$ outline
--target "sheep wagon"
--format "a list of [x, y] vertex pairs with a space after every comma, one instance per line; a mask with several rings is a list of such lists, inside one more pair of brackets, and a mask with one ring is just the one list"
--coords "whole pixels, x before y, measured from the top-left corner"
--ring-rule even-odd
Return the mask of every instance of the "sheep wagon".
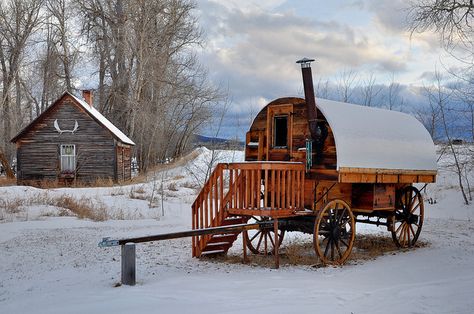
[[[424, 214], [423, 198], [415, 183], [435, 183], [437, 172], [435, 147], [429, 134], [420, 122], [404, 113], [314, 98], [310, 59], [305, 58], [299, 61], [302, 69], [305, 99], [292, 97], [280, 98], [271, 102], [258, 113], [246, 135], [245, 162], [220, 164], [216, 168], [195, 201], [192, 208], [192, 229], [199, 229], [247, 223], [251, 222], [278, 221], [274, 228], [261, 228], [255, 231], [243, 231], [244, 241], [253, 253], [271, 254], [277, 251], [286, 231], [297, 231], [312, 234], [316, 254], [324, 264], [342, 264], [349, 258], [354, 243], [356, 222], [387, 226], [397, 247], [412, 247], [416, 242], [422, 229]], [[193, 236], [193, 257], [226, 253], [238, 236], [239, 232], [223, 234]]]

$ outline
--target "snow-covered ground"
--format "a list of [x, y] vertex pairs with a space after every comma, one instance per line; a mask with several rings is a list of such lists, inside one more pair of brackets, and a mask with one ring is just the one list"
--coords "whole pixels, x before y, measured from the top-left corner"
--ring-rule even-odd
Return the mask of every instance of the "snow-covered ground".
[[[248, 265], [222, 260], [192, 259], [190, 239], [171, 240], [137, 245], [137, 286], [116, 286], [120, 279], [120, 247], [100, 248], [96, 244], [105, 236], [116, 238], [169, 232], [189, 229], [191, 222], [190, 206], [196, 194], [195, 188], [205, 176], [205, 170], [211, 152], [201, 149], [195, 158], [163, 171], [150, 174], [149, 182], [119, 187], [60, 189], [42, 190], [25, 186], [0, 187], [0, 313], [288, 313], [473, 313], [474, 304], [474, 205], [464, 206], [459, 190], [455, 187], [456, 177], [440, 162], [441, 167], [437, 183], [430, 186], [426, 196], [437, 200], [436, 204], [425, 203], [425, 221], [420, 240], [428, 245], [417, 249], [391, 252], [370, 260], [353, 260], [343, 267], [314, 267], [310, 265], [290, 265], [283, 262], [278, 270], [252, 262]], [[92, 205], [95, 210], [103, 212], [106, 220], [97, 222], [72, 216], [69, 211], [56, 207], [57, 201], [69, 196]], [[390, 238], [390, 234], [383, 228], [358, 225], [357, 235], [368, 233]], [[241, 152], [219, 152], [217, 161], [239, 161], [244, 157]], [[229, 255], [240, 256], [242, 242], [238, 242]], [[297, 239], [298, 234], [289, 236]]]

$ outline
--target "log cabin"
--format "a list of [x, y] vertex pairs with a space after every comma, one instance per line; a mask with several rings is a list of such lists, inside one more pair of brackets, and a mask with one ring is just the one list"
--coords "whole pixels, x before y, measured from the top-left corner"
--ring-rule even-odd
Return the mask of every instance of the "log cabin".
[[66, 185], [75, 182], [90, 184], [99, 179], [111, 180], [118, 183], [131, 179], [131, 163], [132, 147], [136, 144], [93, 107], [92, 91], [82, 91], [83, 100], [67, 91], [53, 103], [42, 113], [15, 136], [10, 142], [16, 144], [17, 160], [17, 183], [25, 185], [36, 185], [44, 181], [51, 181]]

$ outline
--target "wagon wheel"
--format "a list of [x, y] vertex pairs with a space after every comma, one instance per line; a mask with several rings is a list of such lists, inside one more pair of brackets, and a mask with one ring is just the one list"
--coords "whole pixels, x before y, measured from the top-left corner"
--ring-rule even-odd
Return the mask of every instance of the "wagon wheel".
[[392, 236], [393, 240], [398, 247], [404, 248], [413, 246], [416, 242], [418, 238], [422, 228], [424, 216], [424, 208], [423, 199], [418, 189], [412, 186], [407, 186], [397, 193], [395, 214], [392, 216], [393, 221]]
[[354, 216], [348, 204], [341, 200], [332, 200], [320, 211], [315, 222], [313, 240], [316, 253], [324, 264], [335, 265], [343, 264], [347, 260], [351, 253], [355, 238], [355, 221]]
[[[252, 253], [257, 254], [265, 254], [265, 255], [274, 253], [274, 245], [275, 237], [273, 228], [269, 229], [262, 229], [243, 231], [247, 233], [246, 242], [247, 246]], [[271, 220], [266, 217], [256, 217], [252, 216], [251, 220], [255, 221], [252, 223], [256, 223]], [[279, 247], [283, 240], [285, 232], [284, 230], [279, 230], [278, 239], [279, 237]]]

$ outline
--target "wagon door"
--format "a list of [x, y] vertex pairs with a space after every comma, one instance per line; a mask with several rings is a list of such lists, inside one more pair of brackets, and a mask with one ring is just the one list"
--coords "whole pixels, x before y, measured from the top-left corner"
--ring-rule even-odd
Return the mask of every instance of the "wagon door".
[[268, 107], [267, 124], [266, 132], [267, 130], [267, 160], [278, 161], [289, 161], [292, 148], [293, 111], [293, 105], [288, 104], [282, 105]]

